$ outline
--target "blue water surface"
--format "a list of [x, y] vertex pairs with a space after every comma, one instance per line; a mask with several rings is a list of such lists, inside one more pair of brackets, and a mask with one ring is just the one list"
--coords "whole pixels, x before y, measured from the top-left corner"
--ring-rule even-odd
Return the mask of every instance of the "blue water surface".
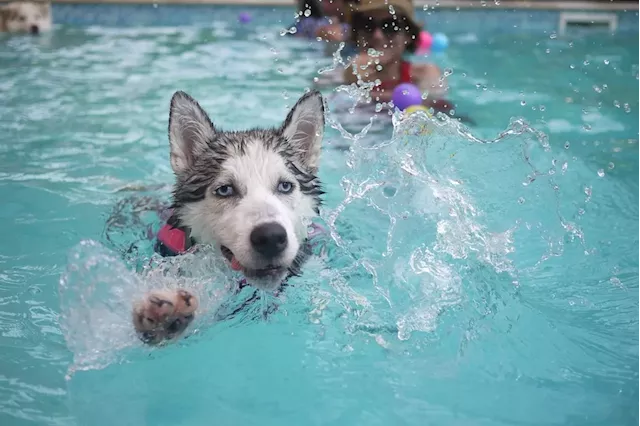
[[[154, 286], [151, 278], [137, 278], [131, 270], [151, 253], [146, 234], [161, 222], [144, 208], [169, 199], [172, 174], [168, 159], [167, 123], [169, 98], [180, 89], [198, 99], [216, 124], [225, 129], [279, 125], [294, 102], [332, 62], [319, 46], [279, 35], [288, 22], [261, 23], [246, 28], [223, 14], [209, 24], [131, 28], [61, 25], [43, 37], [0, 36], [0, 218], [4, 224], [0, 252], [0, 425], [239, 425], [390, 425], [630, 425], [638, 423], [638, 40], [628, 36], [451, 32], [448, 52], [427, 59], [437, 62], [449, 76], [456, 113], [471, 116], [475, 125], [418, 117], [406, 120], [379, 117], [361, 134], [371, 115], [365, 110], [349, 114], [346, 91], [323, 87], [329, 106], [321, 172], [327, 193], [320, 221], [331, 231], [324, 255], [310, 262], [268, 320], [249, 312], [228, 323], [201, 322], [183, 342], [153, 352], [128, 337], [128, 297], [136, 286]], [[199, 283], [217, 289], [228, 277], [218, 268], [204, 271]]]

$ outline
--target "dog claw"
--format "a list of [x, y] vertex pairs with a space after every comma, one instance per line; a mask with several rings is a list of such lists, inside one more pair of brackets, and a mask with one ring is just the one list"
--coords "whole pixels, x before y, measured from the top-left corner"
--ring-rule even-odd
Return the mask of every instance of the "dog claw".
[[148, 300], [152, 303], [160, 307], [161, 307], [165, 304], [167, 304], [171, 306], [173, 306], [173, 304], [171, 301], [167, 300], [161, 299], [157, 296], [153, 295], [151, 295]]
[[173, 339], [183, 333], [194, 318], [198, 303], [197, 298], [189, 292], [183, 289], [174, 291], [158, 291], [147, 294], [142, 300], [134, 305], [132, 318], [135, 330], [142, 341], [148, 344], [157, 344], [163, 341]]

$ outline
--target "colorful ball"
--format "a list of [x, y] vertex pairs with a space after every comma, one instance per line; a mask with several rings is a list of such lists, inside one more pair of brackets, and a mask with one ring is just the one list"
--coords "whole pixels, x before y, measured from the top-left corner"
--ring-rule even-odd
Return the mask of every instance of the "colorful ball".
[[423, 105], [413, 105], [408, 107], [404, 111], [407, 116], [414, 113], [418, 111], [422, 111], [426, 113], [428, 117], [430, 115], [428, 111], [428, 108]]
[[251, 16], [249, 13], [245, 12], [241, 12], [238, 17], [239, 22], [243, 23], [247, 23], [251, 21]]
[[415, 105], [422, 105], [422, 94], [419, 88], [413, 84], [407, 83], [402, 83], [395, 88], [392, 95], [392, 100], [395, 106], [400, 110], [404, 110], [408, 107]]
[[433, 52], [442, 52], [448, 48], [449, 42], [447, 36], [441, 33], [437, 33], [433, 35], [431, 50]]
[[425, 31], [421, 31], [419, 35], [418, 44], [418, 50], [420, 53], [424, 53], [430, 49], [432, 45], [433, 39], [432, 35], [429, 32]]

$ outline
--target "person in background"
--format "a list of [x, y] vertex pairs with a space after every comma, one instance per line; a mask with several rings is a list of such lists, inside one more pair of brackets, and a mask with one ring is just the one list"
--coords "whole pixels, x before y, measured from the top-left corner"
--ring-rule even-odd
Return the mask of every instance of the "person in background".
[[373, 99], [379, 102], [390, 102], [394, 88], [400, 83], [412, 83], [429, 95], [423, 104], [435, 110], [449, 114], [453, 107], [446, 99], [449, 89], [447, 81], [436, 64], [411, 63], [405, 59], [405, 55], [415, 52], [421, 27], [416, 21], [414, 7], [411, 0], [360, 0], [351, 4], [351, 37], [358, 50], [349, 67], [344, 70], [343, 77], [346, 84], [366, 82], [376, 84], [371, 93]]
[[320, 39], [329, 42], [334, 42], [347, 41], [350, 27], [347, 23], [348, 15], [344, 4], [350, 0], [298, 0], [298, 13], [299, 17], [296, 26], [296, 36], [315, 40]]

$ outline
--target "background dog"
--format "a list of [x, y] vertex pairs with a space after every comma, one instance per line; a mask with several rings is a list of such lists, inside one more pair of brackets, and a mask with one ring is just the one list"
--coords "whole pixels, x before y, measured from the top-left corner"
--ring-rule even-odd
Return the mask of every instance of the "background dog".
[[49, 31], [52, 25], [50, 2], [24, 1], [18, 1], [0, 5], [0, 32], [40, 34], [40, 32]]
[[[324, 128], [324, 102], [319, 92], [311, 91], [300, 98], [279, 128], [227, 132], [215, 127], [206, 113], [195, 100], [183, 92], [176, 92], [171, 100], [169, 126], [170, 162], [176, 177], [173, 195], [173, 214], [168, 223], [194, 244], [214, 244], [229, 262], [232, 269], [242, 272], [250, 285], [263, 290], [275, 290], [286, 278], [297, 273], [306, 256], [305, 244], [310, 219], [319, 213], [321, 189], [317, 173]], [[133, 323], [143, 342], [154, 343], [180, 335], [194, 316], [195, 296], [184, 290], [173, 292], [153, 292], [133, 307]]]

